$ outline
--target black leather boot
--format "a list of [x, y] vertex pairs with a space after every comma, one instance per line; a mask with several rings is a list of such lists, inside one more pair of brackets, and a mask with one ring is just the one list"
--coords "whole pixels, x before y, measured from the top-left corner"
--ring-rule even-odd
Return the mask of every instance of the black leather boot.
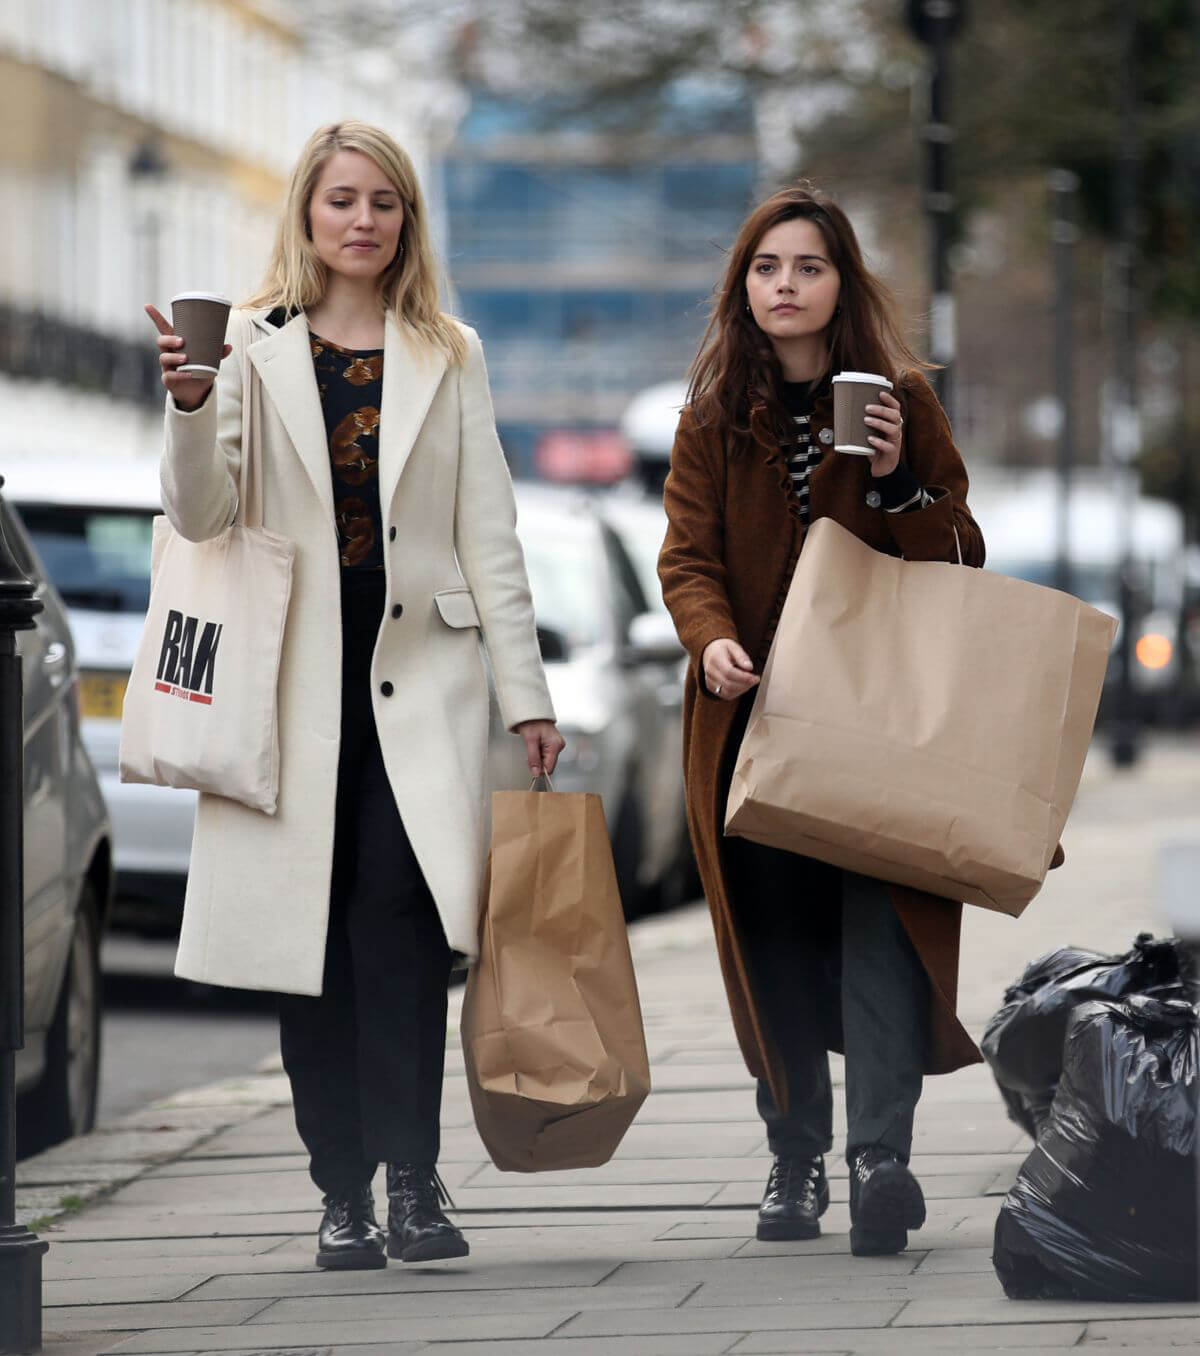
[[801, 1240], [817, 1238], [820, 1234], [819, 1218], [829, 1206], [829, 1190], [822, 1156], [809, 1157], [777, 1156], [771, 1170], [758, 1215], [757, 1238], [763, 1241]]
[[924, 1197], [919, 1184], [907, 1166], [895, 1153], [880, 1146], [869, 1146], [852, 1152], [849, 1163], [851, 1231], [850, 1238], [852, 1254], [858, 1256], [888, 1255], [901, 1252], [908, 1246], [908, 1230], [921, 1228], [926, 1216]]
[[384, 1236], [376, 1221], [371, 1188], [368, 1184], [342, 1195], [324, 1197], [325, 1211], [319, 1227], [316, 1266], [326, 1269], [376, 1269], [385, 1267]]
[[406, 1262], [417, 1262], [462, 1257], [469, 1254], [469, 1246], [460, 1230], [447, 1219], [441, 1207], [453, 1204], [433, 1165], [417, 1164], [388, 1164], [386, 1176], [389, 1202], [387, 1252], [389, 1257]]

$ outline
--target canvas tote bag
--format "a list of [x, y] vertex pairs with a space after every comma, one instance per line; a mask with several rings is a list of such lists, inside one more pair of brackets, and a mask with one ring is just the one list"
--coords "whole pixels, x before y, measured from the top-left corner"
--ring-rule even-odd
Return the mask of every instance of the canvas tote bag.
[[495, 1165], [503, 1170], [531, 1172], [596, 1166], [608, 1162], [650, 1090], [650, 1074], [637, 988], [601, 799], [590, 793], [500, 791], [492, 796], [492, 848], [485, 880], [479, 959], [468, 976], [461, 1029], [469, 1091], [478, 1131]]
[[1018, 916], [1042, 885], [1078, 787], [1115, 629], [1114, 620], [1063, 592], [961, 565], [904, 560], [876, 552], [832, 519], [819, 519], [810, 529], [798, 562], [738, 755], [727, 804], [726, 833], [806, 855], [855, 872]]
[[283, 636], [292, 583], [294, 544], [262, 527], [262, 498], [260, 384], [243, 348], [242, 451], [238, 505], [233, 524], [210, 541], [190, 542], [177, 533], [164, 515], [154, 518], [149, 609], [124, 699], [118, 771], [122, 781], [188, 788], [233, 799], [269, 815], [276, 812], [279, 778], [277, 687]]

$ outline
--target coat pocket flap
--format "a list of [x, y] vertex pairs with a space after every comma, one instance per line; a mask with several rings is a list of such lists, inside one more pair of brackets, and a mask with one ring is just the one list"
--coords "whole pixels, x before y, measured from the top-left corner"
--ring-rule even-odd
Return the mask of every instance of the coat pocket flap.
[[434, 600], [444, 622], [451, 627], [457, 628], [480, 627], [479, 617], [473, 597], [469, 589], [461, 588], [441, 591], [434, 593]]

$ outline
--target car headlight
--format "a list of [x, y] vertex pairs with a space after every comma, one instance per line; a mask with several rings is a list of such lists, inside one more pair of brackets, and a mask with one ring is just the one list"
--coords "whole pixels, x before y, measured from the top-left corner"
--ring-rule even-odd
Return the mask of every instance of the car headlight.
[[1173, 652], [1173, 646], [1170, 638], [1159, 632], [1147, 632], [1140, 636], [1135, 647], [1135, 652], [1138, 663], [1148, 670], [1156, 671], [1164, 668], [1170, 663]]

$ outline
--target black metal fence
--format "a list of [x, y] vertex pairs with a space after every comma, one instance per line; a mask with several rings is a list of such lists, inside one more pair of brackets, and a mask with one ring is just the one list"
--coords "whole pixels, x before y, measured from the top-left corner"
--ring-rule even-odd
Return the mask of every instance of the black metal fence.
[[152, 342], [140, 343], [124, 340], [35, 311], [0, 303], [0, 374], [37, 380], [52, 380], [61, 385], [151, 405], [160, 404], [163, 396], [157, 350]]

